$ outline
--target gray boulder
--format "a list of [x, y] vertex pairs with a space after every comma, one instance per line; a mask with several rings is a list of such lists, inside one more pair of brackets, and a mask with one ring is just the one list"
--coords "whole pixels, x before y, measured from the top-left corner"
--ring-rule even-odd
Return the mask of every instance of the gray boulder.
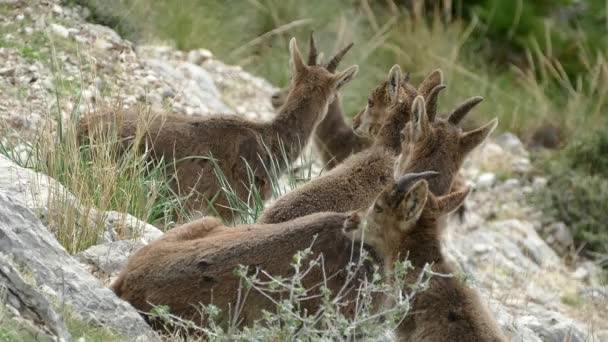
[[156, 335], [137, 312], [127, 303], [121, 300], [111, 291], [103, 286], [101, 282], [86, 271], [75, 259], [70, 256], [34, 214], [31, 210], [22, 203], [0, 191], [0, 250], [25, 268], [37, 284], [43, 285], [46, 289], [45, 294], [50, 300], [66, 304], [79, 318], [88, 323], [109, 328], [131, 338], [154, 339]]
[[5, 303], [11, 316], [18, 318], [26, 322], [31, 322], [31, 326], [29, 330], [35, 330], [37, 337], [41, 335], [46, 337], [50, 340], [55, 339], [59, 341], [71, 341], [71, 336], [66, 327], [62, 319], [57, 313], [45, 297], [23, 279], [20, 273], [7, 255], [0, 253], [0, 303]]

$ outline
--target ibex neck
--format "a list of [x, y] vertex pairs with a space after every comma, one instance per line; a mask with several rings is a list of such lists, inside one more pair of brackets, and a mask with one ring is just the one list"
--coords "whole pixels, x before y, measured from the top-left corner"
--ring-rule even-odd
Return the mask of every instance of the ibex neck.
[[408, 232], [407, 238], [402, 242], [400, 250], [400, 257], [403, 259], [407, 258], [415, 268], [419, 268], [427, 264], [433, 263], [437, 264], [443, 262], [443, 257], [441, 249], [440, 236], [440, 230], [438, 225], [438, 221], [434, 218], [426, 218], [422, 216], [417, 223], [411, 232]]
[[337, 97], [331, 104], [329, 104], [326, 116], [324, 118], [315, 129], [315, 136], [321, 139], [321, 141], [326, 141], [334, 136], [336, 132], [342, 129], [350, 129], [343, 117], [343, 113], [341, 107], [340, 101]]
[[304, 147], [307, 143], [318, 122], [318, 118], [322, 116], [327, 109], [327, 96], [313, 90], [301, 91], [295, 89], [288, 96], [285, 105], [281, 108], [276, 117], [269, 125], [266, 135], [270, 141], [268, 146], [273, 154], [278, 155], [282, 155], [281, 144], [283, 145], [290, 162], [295, 161]]
[[393, 113], [389, 116], [377, 135], [375, 144], [383, 147], [387, 150], [395, 154], [399, 154], [401, 151], [401, 132], [405, 126], [405, 125], [410, 119], [410, 109], [408, 104], [404, 102], [399, 104], [397, 107], [390, 109]]

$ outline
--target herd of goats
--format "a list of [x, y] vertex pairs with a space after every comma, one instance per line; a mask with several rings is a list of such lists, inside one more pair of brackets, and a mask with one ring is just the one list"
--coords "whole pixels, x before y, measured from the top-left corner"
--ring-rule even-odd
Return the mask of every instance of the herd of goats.
[[[428, 264], [436, 274], [453, 274], [457, 271], [442, 251], [442, 234], [447, 224], [446, 216], [462, 207], [469, 192], [458, 172], [467, 154], [483, 142], [497, 126], [496, 119], [476, 129], [464, 132], [458, 125], [472, 108], [482, 101], [480, 97], [470, 98], [445, 116], [437, 116], [437, 97], [444, 87], [442, 71], [431, 72], [416, 89], [397, 64], [390, 69], [387, 79], [373, 90], [364, 109], [353, 120], [352, 127], [345, 122], [337, 92], [357, 75], [358, 65], [337, 73], [338, 64], [353, 44], [342, 49], [326, 63], [321, 64], [312, 33], [308, 58], [304, 60], [294, 38], [289, 43], [291, 78], [289, 87], [274, 94], [271, 100], [277, 112], [275, 118], [267, 122], [257, 122], [234, 116], [195, 117], [176, 115], [156, 116], [148, 122], [142, 135], [138, 112], [90, 114], [81, 120], [78, 134], [92, 138], [92, 132], [100, 128], [115, 127], [121, 141], [132, 144], [136, 136], [141, 137], [139, 145], [152, 151], [151, 156], [179, 162], [172, 171], [172, 185], [177, 194], [188, 195], [185, 207], [209, 215], [179, 226], [134, 253], [111, 287], [116, 294], [144, 313], [159, 305], [167, 306], [173, 315], [200, 323], [205, 323], [200, 304], [212, 304], [226, 311], [234, 307], [239, 295], [240, 278], [233, 272], [240, 265], [248, 265], [285, 278], [293, 273], [293, 255], [312, 246], [313, 255], [323, 254], [324, 270], [312, 270], [302, 281], [311, 294], [299, 309], [315, 313], [321, 301], [318, 284], [323, 282], [335, 294], [343, 285], [347, 266], [352, 260], [352, 245], [358, 245], [369, 251], [384, 272], [391, 272], [397, 262], [407, 259], [414, 268], [405, 277], [413, 283]], [[428, 288], [415, 296], [409, 313], [394, 332], [399, 341], [507, 341], [506, 337], [476, 291], [458, 277], [431, 277]], [[215, 164], [208, 158], [187, 158], [212, 155], [237, 195], [246, 202], [250, 189], [246, 181], [253, 182], [265, 201], [272, 196], [271, 180], [264, 165], [283, 152], [292, 163], [296, 161], [311, 136], [328, 171], [279, 198], [264, 210], [257, 223], [230, 227], [221, 222], [230, 222], [232, 213], [226, 198], [220, 196], [221, 185], [214, 173]], [[251, 290], [239, 311], [239, 325], [250, 325], [263, 317], [263, 310], [274, 311], [273, 299]], [[339, 307], [347, 317], [354, 315], [354, 303]], [[380, 310], [391, 303], [378, 294], [376, 309]]]

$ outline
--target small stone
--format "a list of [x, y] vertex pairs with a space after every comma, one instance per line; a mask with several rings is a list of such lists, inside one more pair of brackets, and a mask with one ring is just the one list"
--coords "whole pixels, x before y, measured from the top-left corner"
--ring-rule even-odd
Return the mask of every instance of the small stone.
[[542, 189], [542, 188], [546, 187], [546, 186], [548, 182], [547, 178], [543, 177], [534, 177], [532, 184], [533, 189], [538, 190]]
[[491, 187], [495, 184], [496, 180], [496, 175], [492, 173], [482, 173], [477, 179], [477, 187], [482, 189]]
[[501, 147], [505, 150], [514, 155], [527, 157], [528, 154], [524, 146], [524, 145], [518, 137], [511, 133], [507, 132], [502, 134], [495, 138], [495, 142]]
[[15, 68], [9, 67], [5, 68], [0, 69], [0, 76], [7, 77], [11, 77], [15, 75]]
[[51, 25], [50, 23], [50, 28], [51, 32], [52, 32], [58, 36], [63, 38], [67, 38], [69, 37], [69, 33], [68, 29], [63, 26], [58, 24], [52, 23]]
[[515, 188], [519, 187], [521, 183], [518, 179], [513, 178], [509, 178], [511, 179], [507, 179], [504, 183], [504, 186], [508, 188]]
[[16, 16], [16, 20], [19, 21], [23, 21], [25, 17], [23, 14], [19, 14]]
[[52, 12], [56, 14], [62, 14], [63, 12], [63, 8], [57, 4], [54, 4], [52, 8]]
[[162, 93], [162, 98], [165, 99], [169, 98], [173, 98], [175, 97], [175, 93], [170, 89], [164, 89]]
[[487, 252], [491, 249], [490, 246], [483, 244], [476, 244], [474, 245], [473, 246], [473, 251], [477, 254], [483, 254]]
[[578, 267], [572, 275], [575, 279], [582, 280], [589, 278], [590, 274], [589, 270], [583, 267]]

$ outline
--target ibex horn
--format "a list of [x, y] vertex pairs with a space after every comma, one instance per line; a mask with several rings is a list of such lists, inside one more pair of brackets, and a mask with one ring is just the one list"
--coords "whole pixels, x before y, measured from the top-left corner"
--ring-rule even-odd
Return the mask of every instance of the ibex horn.
[[406, 192], [417, 180], [422, 179], [429, 179], [437, 177], [439, 173], [435, 171], [424, 171], [426, 172], [414, 173], [409, 173], [404, 176], [400, 177], [397, 181], [397, 185], [396, 189], [400, 192]]
[[479, 104], [483, 99], [480, 95], [469, 99], [460, 105], [449, 115], [448, 122], [455, 125], [459, 123], [469, 112], [472, 108]]
[[316, 43], [314, 37], [314, 31], [311, 31], [310, 36], [309, 47], [308, 64], [309, 66], [316, 65], [318, 55], [318, 51], [316, 45]]
[[346, 46], [335, 54], [333, 58], [329, 61], [326, 68], [329, 72], [334, 73], [336, 70], [340, 62], [346, 53], [351, 49], [354, 44], [352, 42]]

